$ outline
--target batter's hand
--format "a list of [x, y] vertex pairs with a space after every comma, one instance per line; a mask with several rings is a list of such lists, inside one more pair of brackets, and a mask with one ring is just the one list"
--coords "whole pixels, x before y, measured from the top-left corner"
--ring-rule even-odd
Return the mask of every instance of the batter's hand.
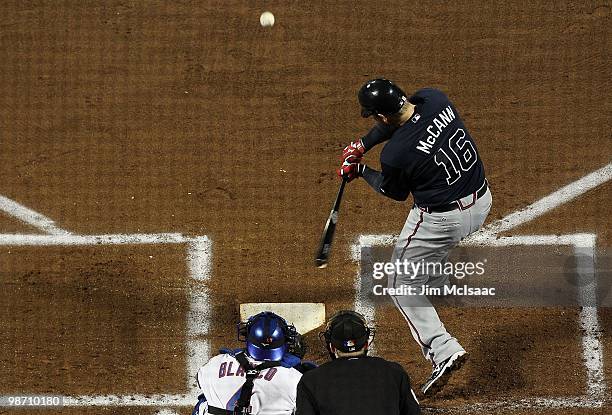
[[359, 140], [352, 142], [347, 146], [343, 150], [341, 158], [342, 162], [353, 163], [359, 163], [365, 153], [365, 148], [360, 138]]
[[338, 176], [342, 178], [347, 178], [347, 181], [350, 182], [355, 179], [362, 176], [365, 166], [364, 164], [346, 162], [346, 160], [342, 165], [337, 171]]

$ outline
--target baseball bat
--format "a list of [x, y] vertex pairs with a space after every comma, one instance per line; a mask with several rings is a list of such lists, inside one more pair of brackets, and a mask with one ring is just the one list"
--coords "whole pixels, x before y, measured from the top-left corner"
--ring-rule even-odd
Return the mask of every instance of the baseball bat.
[[315, 263], [318, 268], [325, 268], [328, 264], [329, 257], [338, 218], [338, 214], [345, 186], [347, 182], [347, 178], [343, 178], [331, 211], [326, 223], [315, 259]]

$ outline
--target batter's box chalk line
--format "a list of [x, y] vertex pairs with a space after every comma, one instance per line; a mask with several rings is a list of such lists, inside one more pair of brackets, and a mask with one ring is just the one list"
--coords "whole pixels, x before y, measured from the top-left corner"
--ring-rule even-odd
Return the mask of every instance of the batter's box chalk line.
[[[187, 237], [180, 234], [141, 234], [75, 235], [57, 226], [54, 221], [12, 200], [0, 195], [0, 210], [43, 232], [46, 235], [30, 235], [0, 234], [0, 245], [45, 246], [64, 245], [143, 244], [187, 244], [187, 264], [191, 278], [196, 282], [206, 282], [210, 277], [212, 243], [207, 236]], [[210, 355], [210, 346], [207, 340], [201, 339], [208, 334], [211, 313], [208, 290], [200, 284], [194, 284], [197, 288], [190, 290], [191, 304], [186, 323], [189, 331], [187, 342], [187, 394], [179, 394], [76, 396], [65, 396], [64, 401], [66, 406], [76, 407], [105, 406], [141, 406], [153, 409], [194, 405], [198, 392], [193, 377], [201, 363], [206, 362]], [[578, 249], [594, 252], [595, 236], [587, 234], [552, 236], [497, 237], [501, 233], [528, 222], [606, 182], [612, 177], [612, 162], [604, 167], [560, 189], [548, 196], [486, 227], [472, 237], [466, 244], [485, 245], [556, 245], [573, 245]], [[588, 376], [586, 397], [533, 398], [516, 401], [500, 401], [470, 404], [448, 409], [429, 408], [437, 412], [455, 411], [476, 412], [498, 409], [559, 408], [600, 407], [605, 399], [606, 387], [603, 374], [603, 353], [600, 341], [597, 311], [595, 307], [584, 307], [579, 317], [585, 333], [582, 340], [584, 358]], [[396, 239], [394, 235], [362, 235], [351, 250], [354, 260], [360, 261], [361, 247], [393, 244]], [[365, 314], [372, 322], [375, 318], [374, 308], [363, 300], [356, 283], [355, 308]], [[585, 292], [583, 298], [587, 298], [592, 292]], [[591, 262], [592, 256], [586, 259]]]
[[[596, 235], [586, 233], [563, 235], [500, 236], [501, 234], [533, 220], [607, 182], [612, 178], [612, 162], [576, 181], [569, 184], [528, 206], [488, 225], [462, 242], [462, 246], [527, 246], [531, 245], [550, 246], [572, 246], [580, 271], [578, 284], [579, 290], [578, 294], [579, 302], [583, 305], [579, 314], [579, 323], [582, 333], [582, 357], [587, 375], [586, 394], [582, 396], [566, 397], [540, 397], [518, 400], [499, 400], [491, 402], [472, 403], [452, 408], [428, 408], [435, 412], [472, 412], [483, 413], [494, 410], [513, 410], [560, 408], [599, 408], [605, 403], [607, 386], [605, 381], [603, 351], [597, 307], [586, 305], [595, 303], [597, 288], [595, 280]], [[378, 234], [376, 235], [360, 235], [357, 240], [350, 248], [353, 261], [361, 263], [363, 248], [391, 246], [395, 244], [398, 235]], [[362, 289], [358, 271], [355, 281], [355, 309], [365, 315], [369, 322], [374, 323], [376, 318], [375, 305]]]
[[[12, 200], [0, 195], [0, 210], [30, 226], [35, 228], [45, 234], [0, 234], [0, 245], [7, 246], [85, 246], [163, 244], [186, 244], [186, 259], [187, 267], [192, 283], [187, 285], [190, 298], [190, 306], [186, 316], [187, 335], [186, 342], [186, 394], [144, 394], [89, 396], [61, 396], [61, 405], [72, 407], [109, 406], [137, 406], [161, 408], [162, 413], [171, 413], [166, 407], [193, 406], [197, 400], [198, 393], [195, 378], [198, 368], [210, 358], [210, 346], [206, 337], [209, 333], [209, 327], [211, 316], [209, 293], [205, 285], [210, 278], [212, 249], [212, 241], [206, 236], [190, 237], [177, 233], [77, 235], [60, 228], [50, 219]], [[0, 396], [0, 402], [8, 402], [8, 396]]]

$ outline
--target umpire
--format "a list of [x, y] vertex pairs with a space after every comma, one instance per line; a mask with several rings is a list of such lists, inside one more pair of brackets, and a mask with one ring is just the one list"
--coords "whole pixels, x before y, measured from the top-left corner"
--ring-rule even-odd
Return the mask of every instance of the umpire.
[[328, 321], [323, 336], [332, 360], [304, 374], [298, 384], [297, 390], [296, 415], [357, 415], [361, 414], [376, 415], [415, 415], [420, 414], [419, 404], [411, 388], [409, 377], [401, 365], [376, 357], [367, 356], [369, 342], [373, 330], [368, 327], [365, 318], [357, 312], [345, 310], [337, 313]]

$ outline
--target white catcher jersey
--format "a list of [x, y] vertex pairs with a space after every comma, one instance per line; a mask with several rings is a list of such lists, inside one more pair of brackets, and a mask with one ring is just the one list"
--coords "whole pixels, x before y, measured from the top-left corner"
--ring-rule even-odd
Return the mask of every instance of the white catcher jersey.
[[[253, 393], [251, 399], [251, 410], [253, 415], [272, 415], [291, 414], [295, 411], [297, 385], [302, 375], [297, 369], [278, 366], [262, 370], [254, 382]], [[246, 379], [244, 372], [235, 358], [229, 354], [221, 354], [210, 359], [198, 372], [197, 377], [198, 383], [208, 403], [200, 407], [200, 414], [206, 413], [204, 410], [208, 405], [219, 408], [232, 410], [240, 395], [240, 391]], [[261, 362], [249, 358], [255, 365]]]

